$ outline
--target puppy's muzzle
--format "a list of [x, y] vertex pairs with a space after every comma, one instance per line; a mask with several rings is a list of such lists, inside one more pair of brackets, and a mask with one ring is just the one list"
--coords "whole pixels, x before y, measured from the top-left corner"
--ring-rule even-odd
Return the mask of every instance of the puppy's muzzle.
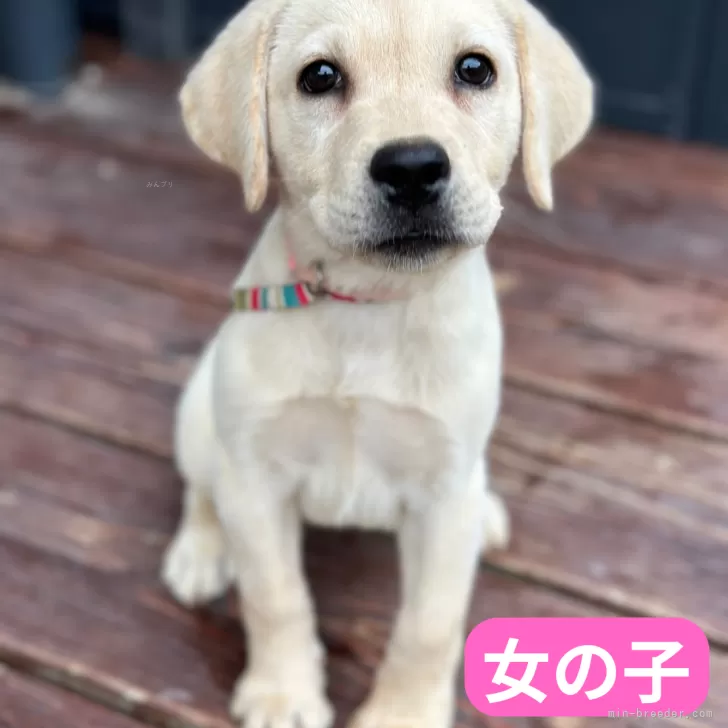
[[389, 204], [399, 208], [405, 208], [412, 213], [417, 213], [426, 207], [437, 203], [446, 187], [451, 171], [450, 160], [444, 148], [437, 143], [427, 140], [409, 140], [388, 144], [377, 151], [371, 161], [370, 170], [371, 178], [381, 190]]

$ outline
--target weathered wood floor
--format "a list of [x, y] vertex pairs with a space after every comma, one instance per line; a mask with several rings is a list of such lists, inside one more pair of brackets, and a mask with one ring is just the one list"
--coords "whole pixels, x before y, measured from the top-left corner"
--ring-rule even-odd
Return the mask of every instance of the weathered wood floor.
[[[7, 110], [0, 114], [0, 667], [0, 726], [6, 728], [131, 728], [136, 725], [225, 727], [228, 694], [244, 662], [243, 639], [230, 605], [191, 614], [172, 603], [157, 580], [158, 563], [179, 511], [180, 485], [169, 461], [171, 416], [178, 389], [203, 342], [226, 312], [227, 289], [260, 224], [242, 214], [238, 183], [186, 146], [163, 78], [120, 59], [96, 91], [79, 88], [65, 108], [49, 112]], [[704, 708], [714, 714], [691, 725], [728, 725], [728, 153], [611, 133], [598, 133], [557, 172], [558, 211], [551, 217], [533, 211], [518, 180], [510, 187], [505, 218], [489, 252], [501, 278], [508, 351], [504, 410], [491, 452], [495, 482], [515, 514], [513, 548], [482, 569], [471, 621], [492, 616], [683, 615], [702, 625], [713, 643], [712, 694]], [[396, 596], [394, 553], [386, 538], [315, 533], [309, 539], [308, 560], [330, 657], [331, 692], [342, 718], [361, 700], [386, 638]], [[463, 700], [460, 727], [485, 723]]]

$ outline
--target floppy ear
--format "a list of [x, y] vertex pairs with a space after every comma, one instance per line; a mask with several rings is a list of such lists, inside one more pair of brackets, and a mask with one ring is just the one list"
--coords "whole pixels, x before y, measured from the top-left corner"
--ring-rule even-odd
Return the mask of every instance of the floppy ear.
[[537, 206], [545, 210], [553, 209], [553, 194], [551, 176], [552, 167], [581, 141], [588, 131], [593, 117], [594, 101], [594, 90], [592, 82], [581, 62], [567, 42], [540, 12], [524, 0], [517, 3], [516, 34], [523, 113], [522, 156], [526, 181], [530, 194]]
[[190, 72], [180, 93], [183, 119], [190, 137], [210, 158], [235, 170], [241, 176], [246, 207], [252, 212], [259, 210], [265, 201], [269, 180], [269, 164], [267, 106], [268, 67], [274, 27], [283, 0], [252, 0], [219, 35]]

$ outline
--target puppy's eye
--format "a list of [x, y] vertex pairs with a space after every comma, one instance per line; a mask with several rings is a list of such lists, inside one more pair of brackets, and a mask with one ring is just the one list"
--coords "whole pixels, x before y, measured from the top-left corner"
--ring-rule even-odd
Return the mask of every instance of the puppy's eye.
[[343, 81], [343, 77], [340, 71], [332, 64], [326, 61], [315, 61], [305, 68], [302, 72], [299, 78], [299, 88], [307, 94], [317, 95], [326, 93], [340, 87]]
[[496, 79], [496, 74], [494, 66], [490, 59], [481, 54], [470, 54], [461, 58], [458, 62], [455, 69], [457, 81], [464, 84], [484, 88], [488, 88], [492, 86]]

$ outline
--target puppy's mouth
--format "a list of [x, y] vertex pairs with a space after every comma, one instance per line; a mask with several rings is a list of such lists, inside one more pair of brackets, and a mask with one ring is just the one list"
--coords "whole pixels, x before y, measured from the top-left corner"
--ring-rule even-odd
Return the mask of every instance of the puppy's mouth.
[[366, 256], [382, 259], [390, 264], [398, 261], [414, 263], [420, 263], [435, 259], [445, 250], [456, 245], [453, 235], [442, 232], [424, 231], [412, 229], [406, 233], [394, 235], [390, 237], [379, 238], [365, 242], [359, 247]]

